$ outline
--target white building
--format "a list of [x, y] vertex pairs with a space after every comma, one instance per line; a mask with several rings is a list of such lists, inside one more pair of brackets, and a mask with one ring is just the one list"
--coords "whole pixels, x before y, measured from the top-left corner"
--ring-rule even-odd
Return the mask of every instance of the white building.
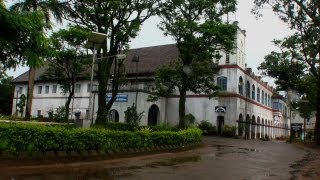
[[[246, 61], [245, 44], [246, 32], [239, 28], [237, 36], [237, 47], [234, 52], [229, 54], [222, 53], [222, 58], [217, 62], [221, 68], [220, 72], [216, 75], [216, 81], [222, 90], [219, 97], [209, 99], [207, 95], [195, 95], [188, 92], [186, 103], [186, 114], [190, 113], [194, 115], [197, 122], [207, 120], [218, 127], [219, 132], [225, 125], [238, 126], [238, 134], [251, 138], [260, 138], [266, 135], [272, 138], [288, 135], [288, 109], [281, 96], [277, 95], [272, 88], [267, 83], [262, 81], [261, 77], [255, 76], [251, 69], [246, 67]], [[137, 108], [138, 112], [145, 112], [141, 122], [144, 125], [152, 125], [163, 123], [178, 124], [178, 106], [179, 97], [177, 94], [166, 98], [162, 98], [156, 102], [148, 102], [147, 99], [154, 81], [154, 75], [157, 68], [163, 64], [167, 63], [177, 57], [179, 52], [174, 44], [134, 49], [130, 50], [126, 63], [127, 67], [128, 84], [120, 89], [119, 95], [110, 112], [110, 117], [115, 121], [124, 121], [124, 111], [135, 102], [137, 97]], [[35, 81], [34, 95], [31, 116], [48, 116], [48, 112], [53, 111], [60, 106], [63, 106], [66, 101], [66, 95], [63, 95], [59, 86], [53, 82], [45, 82], [40, 80], [40, 76], [44, 72], [45, 68], [37, 69]], [[76, 87], [76, 92], [71, 104], [71, 112], [81, 112], [81, 118], [85, 118], [88, 111], [89, 97], [89, 80], [78, 80]], [[26, 95], [28, 80], [28, 71], [12, 81], [16, 87], [15, 98], [13, 102], [13, 113], [16, 113], [16, 105], [17, 99], [22, 93]], [[138, 55], [140, 59], [138, 64], [131, 61], [133, 55]], [[97, 99], [95, 94], [94, 99], [94, 117], [96, 116], [97, 106]], [[138, 77], [138, 85], [136, 86], [135, 76]], [[138, 70], [136, 73], [136, 65], [138, 65]]]

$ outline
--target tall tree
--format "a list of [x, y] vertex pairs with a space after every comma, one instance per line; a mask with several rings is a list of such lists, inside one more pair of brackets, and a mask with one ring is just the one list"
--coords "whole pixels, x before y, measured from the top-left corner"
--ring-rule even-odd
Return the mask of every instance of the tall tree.
[[300, 55], [301, 59], [297, 59], [307, 67], [306, 72], [315, 78], [317, 87], [316, 94], [316, 111], [315, 140], [317, 144], [320, 144], [320, 69], [318, 68], [320, 64], [320, 4], [318, 0], [255, 0], [256, 7], [253, 12], [259, 14], [259, 10], [266, 5], [272, 7], [273, 11], [279, 16], [279, 18], [289, 25], [289, 27], [295, 31], [295, 34], [291, 37], [294, 37], [298, 40], [295, 43], [296, 47], [295, 51]]
[[[46, 24], [46, 28], [51, 28], [51, 14], [53, 14], [55, 19], [60, 22], [62, 22], [61, 3], [57, 0], [24, 0], [26, 1], [18, 2], [10, 7], [11, 10], [17, 12], [30, 12], [41, 11], [44, 15], [45, 20]], [[29, 71], [28, 87], [27, 100], [25, 116], [26, 119], [30, 119], [31, 113], [32, 104], [33, 96], [34, 82], [36, 67], [32, 65], [31, 64]]]
[[72, 26], [67, 29], [63, 29], [56, 32], [52, 34], [51, 39], [52, 49], [51, 54], [48, 58], [48, 67], [43, 77], [45, 79], [56, 82], [62, 86], [64, 94], [68, 94], [67, 100], [65, 104], [65, 115], [64, 119], [67, 123], [69, 114], [69, 108], [70, 104], [75, 92], [75, 85], [78, 79], [84, 76], [85, 70], [90, 63], [90, 60], [85, 56], [85, 52], [83, 48], [89, 33], [88, 30], [82, 28], [78, 26]]
[[[128, 47], [128, 43], [130, 39], [136, 37], [143, 22], [153, 15], [154, 8], [157, 1], [155, 0], [121, 0], [123, 1], [115, 0], [101, 1], [83, 0], [79, 1], [75, 0], [68, 0], [67, 10], [68, 14], [65, 18], [70, 21], [88, 28], [92, 31], [96, 31], [100, 33], [108, 34], [108, 40], [102, 48], [102, 51], [98, 51], [98, 57], [111, 57], [104, 59], [98, 61], [98, 65], [97, 76], [99, 84], [98, 105], [97, 123], [104, 123], [107, 119], [107, 114], [115, 101], [117, 93], [122, 81], [119, 77], [123, 76], [123, 72], [122, 68], [117, 68], [118, 67], [123, 67], [123, 63], [112, 60], [115, 55], [119, 53], [124, 47]], [[111, 74], [113, 63], [116, 68], [113, 79], [112, 84], [112, 97], [110, 101], [106, 103], [107, 87]]]
[[156, 75], [156, 82], [154, 91], [150, 98], [154, 100], [162, 96], [172, 95], [177, 87], [180, 96], [179, 103], [179, 125], [184, 128], [185, 106], [187, 92], [191, 91], [196, 94], [204, 93], [213, 96], [217, 89], [214, 83], [214, 76], [218, 70], [217, 66], [214, 62], [214, 59], [219, 59], [221, 51], [231, 51], [234, 47], [234, 42], [237, 28], [233, 25], [227, 24], [222, 21], [223, 16], [230, 12], [235, 12], [236, 0], [166, 0], [161, 3], [158, 9], [158, 13], [162, 20], [159, 26], [161, 30], [163, 30], [165, 35], [170, 36], [175, 40], [180, 53], [179, 58], [174, 61], [170, 65], [166, 65], [159, 69]]
[[[38, 12], [28, 13], [11, 12], [7, 9], [3, 3], [0, 3], [0, 24], [3, 26], [0, 30], [0, 50], [1, 72], [2, 73], [9, 68], [14, 68], [20, 64], [24, 64], [32, 66], [36, 66], [41, 64], [42, 60], [41, 55], [44, 53], [47, 46], [47, 40], [44, 35], [42, 30], [45, 25], [42, 14]], [[0, 2], [4, 2], [2, 0]]]

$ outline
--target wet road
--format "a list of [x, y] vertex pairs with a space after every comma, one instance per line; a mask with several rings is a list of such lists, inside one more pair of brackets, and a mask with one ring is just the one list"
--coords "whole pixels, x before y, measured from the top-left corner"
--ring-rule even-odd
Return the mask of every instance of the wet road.
[[213, 137], [204, 137], [205, 147], [176, 153], [166, 153], [127, 158], [90, 162], [63, 164], [37, 165], [21, 166], [2, 166], [0, 169], [0, 180], [5, 179], [50, 179], [54, 180], [73, 179], [90, 179], [94, 180], [101, 179], [134, 179], [171, 180], [188, 179], [192, 180], [213, 179], [290, 179], [294, 177], [294, 173], [299, 167], [299, 162], [308, 156], [308, 152], [293, 145], [282, 142], [268, 142], [252, 140], [229, 139]]

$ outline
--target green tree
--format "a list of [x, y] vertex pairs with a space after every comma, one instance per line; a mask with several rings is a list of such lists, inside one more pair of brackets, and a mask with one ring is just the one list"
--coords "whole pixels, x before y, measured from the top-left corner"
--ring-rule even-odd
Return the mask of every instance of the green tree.
[[[128, 43], [130, 39], [136, 37], [143, 22], [153, 15], [154, 8], [157, 1], [155, 0], [121, 0], [123, 1], [116, 0], [100, 1], [84, 0], [80, 1], [74, 0], [69, 0], [65, 9], [67, 13], [65, 17], [69, 21], [86, 27], [93, 31], [106, 34], [108, 35], [108, 40], [102, 48], [102, 51], [98, 50], [97, 57], [113, 57], [123, 49], [128, 47]], [[99, 84], [98, 105], [98, 111], [96, 123], [105, 123], [107, 119], [107, 114], [111, 108], [115, 100], [119, 88], [123, 82], [123, 62], [118, 62], [112, 58], [106, 58], [106, 59], [98, 61], [98, 65], [97, 76]], [[110, 101], [106, 103], [107, 87], [111, 74], [113, 63], [115, 68], [113, 75], [112, 88], [112, 97]]]
[[295, 31], [294, 35], [292, 35], [286, 39], [294, 38], [297, 40], [292, 44], [289, 44], [285, 47], [290, 47], [294, 44], [295, 48], [294, 51], [298, 54], [300, 58], [296, 60], [305, 65], [306, 68], [304, 72], [314, 77], [315, 82], [316, 86], [316, 92], [315, 96], [316, 102], [315, 108], [317, 112], [316, 114], [315, 137], [315, 142], [320, 145], [320, 71], [319, 67], [320, 57], [320, 5], [319, 1], [315, 0], [308, 0], [304, 1], [300, 0], [255, 0], [256, 8], [252, 11], [260, 16], [259, 10], [266, 5], [272, 7], [273, 11], [279, 16], [279, 18], [289, 25], [289, 27]]
[[[61, 4], [63, 4], [58, 1], [60, 0], [26, 0], [24, 1], [18, 2], [11, 6], [10, 9], [15, 12], [34, 12], [39, 11], [43, 13], [45, 22], [46, 28], [51, 29], [51, 13], [58, 22], [62, 22], [62, 19]], [[33, 96], [34, 82], [36, 67], [38, 67], [31, 64], [28, 66], [30, 67], [29, 74], [28, 85], [27, 102], [25, 118], [30, 119], [32, 104]], [[41, 56], [41, 54], [37, 54], [35, 55]]]
[[[9, 68], [14, 68], [20, 64], [25, 64], [31, 66], [36, 66], [40, 65], [42, 61], [42, 57], [38, 56], [44, 53], [47, 46], [47, 41], [42, 31], [42, 30], [45, 25], [44, 21], [42, 21], [43, 15], [37, 12], [30, 13], [26, 13], [12, 12], [5, 7], [3, 3], [0, 3], [0, 22], [2, 27], [0, 30], [0, 44], [1, 48], [0, 50], [1, 72], [2, 73]], [[4, 2], [2, 0], [0, 2]]]
[[21, 116], [23, 116], [24, 108], [26, 104], [26, 97], [23, 93], [19, 98], [19, 101], [17, 105], [18, 109], [18, 110], [21, 114]]
[[0, 114], [9, 115], [11, 115], [12, 105], [12, 100], [14, 93], [14, 87], [11, 83], [11, 82], [13, 79], [13, 77], [11, 77], [5, 76], [1, 78], [0, 83]]
[[125, 119], [126, 123], [130, 124], [139, 125], [140, 121], [142, 118], [144, 112], [138, 113], [137, 110], [136, 106], [134, 103], [130, 108], [129, 106], [125, 112]]
[[156, 100], [160, 97], [168, 96], [174, 93], [177, 87], [180, 96], [179, 103], [179, 126], [183, 127], [186, 125], [184, 120], [185, 112], [186, 92], [190, 91], [196, 94], [206, 93], [211, 97], [215, 95], [217, 88], [214, 83], [214, 76], [217, 72], [218, 68], [213, 59], [218, 59], [221, 57], [220, 52], [223, 51], [230, 52], [234, 47], [234, 42], [237, 28], [233, 25], [227, 24], [222, 21], [222, 16], [230, 12], [235, 12], [236, 1], [214, 0], [166, 0], [159, 5], [158, 13], [162, 20], [159, 26], [166, 36], [170, 36], [175, 40], [180, 53], [179, 58], [173, 61], [169, 65], [165, 65], [158, 70], [156, 74], [155, 87], [152, 95], [150, 96], [150, 100]]
[[[87, 29], [84, 29], [78, 26], [72, 26], [67, 29], [62, 29], [57, 32], [53, 33], [51, 37], [51, 45], [52, 49], [51, 54], [48, 58], [48, 67], [43, 77], [43, 78], [51, 81], [55, 81], [60, 84], [65, 94], [68, 93], [68, 97], [65, 106], [64, 119], [66, 123], [68, 121], [69, 109], [70, 104], [75, 92], [75, 84], [80, 77], [83, 77], [85, 70], [90, 63], [90, 61], [85, 54], [83, 47], [89, 33]], [[89, 77], [89, 74], [86, 75]]]

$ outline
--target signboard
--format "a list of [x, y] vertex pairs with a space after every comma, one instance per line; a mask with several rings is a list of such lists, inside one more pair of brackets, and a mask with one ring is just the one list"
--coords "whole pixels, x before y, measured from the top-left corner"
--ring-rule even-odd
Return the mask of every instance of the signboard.
[[226, 111], [226, 107], [224, 106], [216, 106], [215, 108], [215, 112], [221, 112], [225, 113]]
[[300, 123], [291, 123], [291, 131], [298, 132], [302, 131], [302, 125], [304, 124]]
[[[128, 94], [118, 94], [116, 97], [115, 103], [116, 102], [128, 102]], [[111, 94], [107, 94], [106, 100], [109, 101], [111, 100], [112, 95]]]

